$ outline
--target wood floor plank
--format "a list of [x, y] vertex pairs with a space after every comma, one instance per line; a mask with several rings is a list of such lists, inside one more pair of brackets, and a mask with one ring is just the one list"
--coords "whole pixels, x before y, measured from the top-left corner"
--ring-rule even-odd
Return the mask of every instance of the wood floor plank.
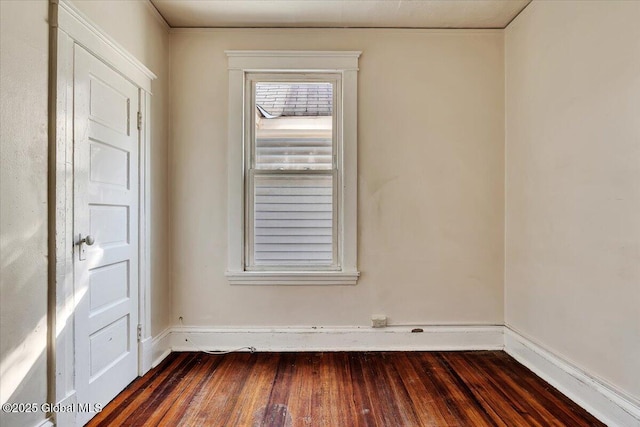
[[253, 354], [252, 357], [256, 361], [251, 367], [251, 371], [237, 397], [237, 399], [231, 410], [230, 416], [226, 425], [231, 426], [251, 426], [260, 425], [259, 420], [263, 419], [266, 406], [275, 378], [278, 362], [280, 355], [276, 353]]
[[160, 365], [143, 377], [135, 381], [131, 384], [121, 393], [115, 398], [119, 403], [117, 406], [112, 404], [106, 406], [103, 411], [91, 420], [88, 425], [101, 427], [114, 425], [118, 425], [118, 422], [131, 424], [131, 419], [144, 412], [144, 404], [151, 400], [154, 392], [174, 375], [182, 371], [184, 367], [188, 362], [190, 355], [189, 353], [173, 353]]
[[477, 402], [464, 383], [459, 380], [452, 369], [443, 359], [441, 353], [426, 353], [421, 355], [425, 372], [433, 382], [439, 395], [443, 398], [446, 405], [449, 410], [457, 419], [457, 425], [462, 426], [492, 427], [496, 425]]
[[198, 361], [202, 355], [197, 355], [192, 353], [187, 355], [184, 361], [177, 370], [170, 372], [172, 373], [154, 388], [154, 384], [142, 393], [142, 396], [147, 396], [146, 400], [131, 413], [124, 412], [118, 415], [114, 420], [115, 425], [130, 426], [154, 425], [149, 423], [147, 419], [155, 417], [154, 415], [163, 413], [167, 408], [167, 404], [172, 402], [181, 391], [193, 378], [194, 369], [197, 365]]
[[506, 426], [528, 427], [565, 426], [575, 427], [604, 425], [505, 353], [498, 351], [478, 352], [365, 352], [305, 353], [236, 353], [225, 355], [213, 355], [202, 353], [173, 353], [157, 367], [131, 384], [87, 425], [94, 426], [160, 426], [201, 427], [206, 426], [277, 427], [320, 426], [336, 427], [395, 426], [455, 427]]
[[291, 425], [312, 425], [313, 415], [313, 404], [315, 389], [314, 383], [316, 380], [314, 371], [313, 360], [309, 353], [299, 353], [295, 360], [295, 374], [292, 380], [291, 384], [289, 397], [287, 401], [288, 412], [291, 418]]
[[274, 382], [260, 425], [290, 425], [289, 417], [291, 417], [287, 403], [291, 392], [292, 380], [295, 374], [296, 360], [296, 355], [293, 353], [284, 353], [280, 358], [278, 365]]
[[403, 353], [400, 363], [395, 364], [394, 367], [409, 396], [411, 403], [419, 417], [420, 425], [426, 427], [443, 427], [456, 426], [457, 422], [446, 407], [443, 407], [442, 401], [436, 393], [434, 388], [428, 386], [423, 382], [411, 361], [409, 354]]
[[357, 415], [357, 411], [353, 397], [354, 391], [349, 366], [347, 353], [324, 353], [323, 357], [326, 361], [320, 365], [320, 376], [323, 380], [323, 392], [324, 400], [319, 404], [322, 410], [323, 424], [329, 426], [338, 424], [345, 425], [349, 422], [352, 427], [359, 427], [365, 425]]
[[240, 354], [233, 354], [223, 357], [211, 357], [220, 361], [213, 372], [209, 372], [209, 376], [196, 393], [182, 416], [179, 420], [166, 417], [160, 425], [168, 427], [176, 425], [194, 427], [206, 425], [217, 426], [224, 426], [230, 415], [229, 407], [235, 404], [238, 394], [250, 372], [252, 364], [256, 362], [249, 354], [244, 353]]
[[408, 425], [404, 415], [398, 406], [398, 402], [394, 400], [393, 392], [388, 381], [385, 377], [383, 364], [382, 353], [356, 353], [357, 357], [364, 381], [364, 391], [368, 396], [371, 405], [370, 409], [376, 426], [403, 425]]
[[463, 354], [447, 354], [444, 357], [450, 365], [459, 375], [468, 386], [470, 390], [481, 405], [496, 424], [509, 426], [518, 425], [523, 425], [539, 427], [546, 427], [540, 424], [536, 419], [530, 416], [520, 399], [512, 399], [508, 391], [504, 390], [500, 387], [494, 387], [495, 383], [494, 379], [490, 376], [494, 372], [490, 372], [485, 366], [474, 363], [479, 357], [467, 357]]
[[175, 425], [175, 420], [182, 420], [192, 403], [197, 402], [197, 396], [206, 385], [211, 376], [210, 374], [215, 371], [223, 359], [217, 358], [201, 357], [197, 362], [199, 366], [184, 384], [184, 392], [180, 393], [171, 400], [168, 399], [156, 408], [149, 416], [146, 421], [149, 425], [168, 426]]
[[[536, 376], [532, 375], [530, 371], [505, 354], [492, 354], [476, 363], [487, 364], [491, 367], [490, 374], [509, 394], [524, 402], [529, 406], [533, 406], [531, 412], [535, 416], [542, 417], [542, 424], [548, 426], [583, 425], [598, 426], [603, 425], [590, 416], [587, 411], [577, 405], [553, 387]], [[592, 424], [584, 424], [584, 419], [592, 418]], [[548, 420], [555, 420], [549, 424]]]
[[[520, 386], [522, 379], [517, 377], [508, 377], [504, 372], [512, 364], [512, 360], [495, 361], [490, 357], [478, 358], [480, 357], [471, 358], [467, 357], [467, 369], [484, 372], [482, 377], [477, 379], [477, 383], [483, 380], [482, 385], [484, 389], [490, 390], [489, 394], [493, 406], [501, 409], [505, 421], [513, 423], [513, 419], [526, 420], [527, 425], [546, 427], [554, 425], [563, 425], [565, 422], [556, 421], [556, 415], [549, 411], [547, 406], [541, 396], [531, 394]], [[512, 407], [510, 413], [505, 411]]]
[[425, 424], [423, 419], [425, 414], [421, 414], [415, 407], [409, 393], [402, 380], [402, 378], [397, 367], [402, 364], [401, 354], [382, 354], [382, 367], [386, 381], [389, 385], [393, 400], [398, 408], [401, 418], [398, 419], [403, 425], [424, 426]]

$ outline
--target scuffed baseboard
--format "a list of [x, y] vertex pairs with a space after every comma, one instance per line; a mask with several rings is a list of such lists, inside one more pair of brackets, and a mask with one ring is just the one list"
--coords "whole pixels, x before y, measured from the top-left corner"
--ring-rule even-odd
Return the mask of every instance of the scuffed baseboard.
[[[376, 329], [365, 327], [297, 328], [222, 328], [176, 327], [171, 330], [171, 350], [176, 351], [197, 351], [201, 350], [214, 351], [246, 350], [251, 347], [258, 351], [413, 351], [460, 350], [501, 350], [503, 346], [503, 326], [466, 326], [393, 326]], [[423, 332], [411, 332], [417, 327]]]

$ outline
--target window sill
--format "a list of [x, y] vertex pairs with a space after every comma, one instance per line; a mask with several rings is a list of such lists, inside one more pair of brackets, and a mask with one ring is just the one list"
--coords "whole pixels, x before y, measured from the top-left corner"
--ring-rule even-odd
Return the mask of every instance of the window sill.
[[320, 271], [242, 271], [238, 272], [228, 272], [225, 274], [230, 284], [235, 285], [355, 285], [360, 274], [358, 271], [348, 272]]

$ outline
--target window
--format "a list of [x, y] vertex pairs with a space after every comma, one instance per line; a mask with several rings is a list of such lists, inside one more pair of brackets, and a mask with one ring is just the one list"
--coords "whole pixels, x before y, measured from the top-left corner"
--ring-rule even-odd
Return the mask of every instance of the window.
[[357, 142], [356, 125], [358, 52], [229, 51], [229, 188], [229, 232], [227, 277], [232, 284], [355, 284], [359, 274], [356, 267], [357, 205]]
[[338, 75], [277, 75], [265, 76], [248, 74], [247, 102], [254, 111], [245, 121], [249, 136], [247, 163], [246, 198], [246, 215], [245, 256], [247, 270], [271, 269], [305, 270], [311, 267], [323, 270], [339, 268], [337, 232], [338, 226], [337, 204], [334, 199], [337, 194], [339, 180], [336, 147], [340, 145], [333, 131], [335, 127], [334, 98], [340, 79]]

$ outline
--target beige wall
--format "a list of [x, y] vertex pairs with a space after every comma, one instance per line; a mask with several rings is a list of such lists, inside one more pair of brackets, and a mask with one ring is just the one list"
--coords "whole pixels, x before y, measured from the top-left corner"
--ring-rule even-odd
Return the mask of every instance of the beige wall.
[[[170, 160], [173, 236], [173, 322], [183, 315], [185, 324], [215, 326], [369, 325], [371, 313], [385, 313], [392, 324], [501, 324], [503, 320], [503, 161], [504, 123], [503, 32], [499, 31], [328, 30], [233, 30], [175, 31], [171, 38], [171, 151]], [[363, 275], [356, 286], [338, 287], [305, 286], [229, 286], [224, 277], [226, 262], [227, 139], [228, 77], [225, 49], [362, 50], [359, 77], [359, 267]]]
[[640, 2], [593, 1], [564, 2], [533, 2], [506, 30], [506, 322], [510, 326], [595, 376], [607, 381], [636, 399], [640, 398], [640, 28]]
[[169, 259], [170, 253], [167, 179], [169, 103], [168, 96], [169, 73], [168, 62], [169, 34], [168, 29], [156, 16], [150, 4], [145, 1], [99, 1], [75, 0], [73, 4], [93, 22], [157, 75], [158, 79], [152, 82], [151, 119], [151, 223], [151, 297], [152, 317], [151, 334], [157, 335], [170, 324], [171, 291], [169, 280]]
[[[48, 1], [0, 1], [0, 87], [1, 91], [0, 106], [1, 129], [0, 134], [0, 254], [1, 261], [0, 291], [0, 402], [45, 402], [47, 395], [47, 274], [47, 231], [48, 97]], [[45, 418], [44, 413], [16, 414], [0, 412], [0, 423], [4, 426], [30, 426]]]

